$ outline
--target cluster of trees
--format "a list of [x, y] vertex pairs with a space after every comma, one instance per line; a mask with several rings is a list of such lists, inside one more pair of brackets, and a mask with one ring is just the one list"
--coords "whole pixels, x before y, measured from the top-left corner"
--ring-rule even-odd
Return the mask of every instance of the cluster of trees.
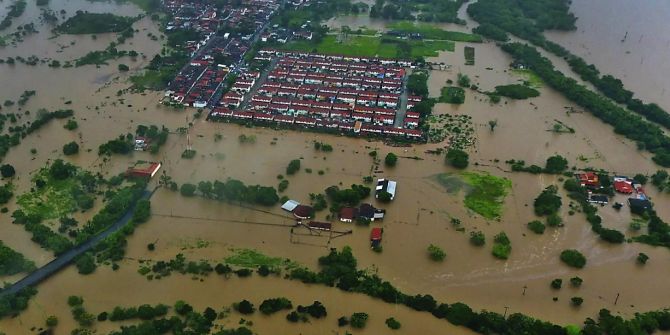
[[7, 15], [0, 23], [0, 31], [1, 31], [10, 27], [12, 23], [13, 18], [17, 18], [21, 16], [25, 10], [27, 4], [25, 0], [18, 0], [8, 6], [9, 12], [8, 10]]
[[[568, 192], [568, 196], [579, 203], [587, 220], [591, 225], [592, 231], [597, 234], [603, 240], [610, 243], [622, 243], [625, 239], [625, 235], [618, 230], [606, 228], [602, 226], [602, 218], [597, 213], [597, 207], [588, 202], [588, 191], [577, 182], [573, 177], [564, 181], [564, 189]], [[609, 180], [609, 176], [604, 178], [600, 178], [600, 180]]]
[[418, 311], [428, 312], [441, 319], [445, 319], [455, 325], [464, 326], [474, 331], [485, 334], [493, 333], [510, 335], [524, 333], [532, 334], [567, 335], [566, 330], [560, 326], [534, 319], [519, 313], [512, 314], [506, 317], [494, 312], [475, 312], [468, 305], [461, 303], [447, 304], [438, 302], [430, 295], [424, 295], [418, 294], [413, 296], [402, 293], [387, 281], [384, 281], [376, 275], [357, 269], [357, 262], [348, 246], [339, 251], [331, 250], [330, 254], [319, 259], [320, 271], [316, 273], [304, 268], [293, 269], [289, 275], [290, 278], [308, 283], [318, 283], [330, 286], [335, 286], [345, 291], [363, 293], [375, 298], [379, 298], [388, 303], [402, 304]]
[[84, 306], [84, 301], [82, 297], [78, 296], [69, 296], [67, 302], [71, 309], [72, 317], [77, 321], [80, 326], [84, 327], [88, 327], [92, 326], [95, 320], [95, 316], [87, 311]]
[[160, 129], [154, 125], [145, 126], [147, 125], [138, 125], [136, 131], [136, 136], [148, 138], [150, 141], [149, 147], [149, 151], [154, 154], [158, 152], [159, 148], [166, 143], [169, 134], [169, 130], [163, 125]]
[[71, 17], [56, 28], [57, 32], [68, 34], [95, 34], [113, 32], [121, 32], [128, 29], [137, 18], [119, 16], [109, 13], [91, 13], [78, 10], [75, 15]]
[[558, 212], [562, 205], [562, 201], [560, 195], [558, 195], [558, 188], [554, 185], [550, 185], [542, 191], [534, 201], [534, 211], [537, 216], [547, 216], [547, 225], [554, 227], [562, 225], [562, 220]]
[[656, 104], [652, 103], [647, 104], [640, 100], [633, 97], [634, 93], [626, 89], [620, 79], [614, 77], [608, 74], [600, 77], [600, 73], [593, 64], [587, 64], [582, 58], [575, 55], [570, 55], [568, 62], [572, 70], [579, 74], [582, 79], [591, 83], [604, 95], [618, 103], [626, 105], [628, 109], [638, 114], [643, 116], [648, 120], [659, 124], [670, 129], [670, 114]]
[[266, 206], [270, 206], [274, 205], [279, 201], [279, 197], [275, 188], [269, 186], [253, 185], [246, 185], [241, 181], [234, 179], [228, 179], [226, 182], [216, 181], [212, 182], [204, 181], [199, 182], [197, 186], [192, 184], [183, 184], [181, 187], [181, 194], [185, 196], [193, 196], [197, 193], [206, 198], [215, 200], [255, 204]]
[[331, 206], [330, 208], [331, 212], [336, 213], [344, 206], [355, 206], [359, 204], [362, 199], [366, 198], [370, 195], [371, 189], [363, 185], [352, 184], [350, 189], [341, 189], [336, 185], [326, 188], [325, 193], [327, 197], [331, 202]]
[[583, 268], [586, 264], [586, 260], [585, 256], [578, 251], [574, 249], [566, 249], [561, 252], [560, 257], [561, 261], [572, 267], [579, 268]]
[[543, 79], [543, 81], [553, 88], [564, 94], [567, 98], [591, 112], [596, 117], [613, 126], [615, 132], [635, 141], [640, 149], [648, 150], [654, 154], [653, 161], [664, 167], [670, 166], [670, 138], [656, 125], [645, 120], [638, 115], [631, 113], [608, 99], [592, 91], [556, 70], [551, 62], [540, 54], [537, 50], [530, 46], [518, 43], [503, 44], [502, 49], [512, 55], [516, 61], [525, 64]]
[[28, 307], [28, 302], [31, 297], [37, 294], [37, 290], [33, 287], [28, 287], [22, 290], [21, 290], [15, 294], [10, 294], [0, 297], [0, 318], [4, 318], [4, 317], [17, 314], [24, 310]]
[[427, 72], [421, 71], [414, 71], [408, 78], [407, 89], [410, 94], [421, 96], [425, 98], [429, 94], [427, 82], [429, 77]]
[[[245, 327], [241, 327], [234, 329], [229, 329], [219, 328], [216, 332], [212, 332], [214, 327], [214, 322], [217, 318], [218, 314], [213, 308], [209, 307], [205, 308], [201, 313], [197, 312], [190, 304], [180, 300], [175, 303], [173, 307], [176, 315], [166, 318], [162, 315], [157, 315], [153, 318], [148, 320], [144, 320], [138, 324], [128, 325], [121, 326], [120, 330], [111, 332], [110, 335], [129, 335], [152, 334], [168, 334], [166, 333], [203, 335], [207, 334], [224, 335], [253, 335], [252, 331]], [[162, 305], [153, 307], [154, 309]]]
[[58, 110], [51, 112], [44, 109], [38, 110], [38, 115], [36, 119], [32, 122], [31, 122], [29, 126], [25, 128], [25, 134], [27, 135], [39, 129], [43, 126], [49, 122], [54, 119], [63, 119], [71, 117], [74, 113], [72, 109]]
[[137, 307], [132, 307], [124, 308], [117, 305], [111, 312], [107, 314], [107, 319], [111, 321], [120, 321], [138, 318], [142, 320], [149, 320], [160, 317], [165, 316], [169, 310], [169, 306], [163, 304], [159, 304], [155, 306], [153, 306], [146, 304], [144, 304]]
[[35, 269], [35, 264], [31, 261], [25, 258], [21, 253], [17, 252], [4, 244], [1, 240], [0, 242], [0, 276], [5, 276], [12, 275], [23, 272], [31, 271]]
[[529, 166], [525, 166], [525, 161], [521, 160], [509, 160], [505, 162], [510, 164], [512, 171], [519, 172], [528, 172], [534, 174], [544, 173], [553, 174], [559, 174], [564, 172], [568, 167], [568, 163], [567, 159], [559, 155], [555, 155], [550, 157], [546, 160], [545, 167], [543, 168], [534, 164]]
[[292, 175], [299, 171], [301, 166], [301, 163], [299, 159], [295, 159], [290, 161], [286, 169], [286, 174], [288, 175]]
[[[458, 17], [457, 13], [459, 9], [468, 0], [444, 1], [435, 0], [421, 1], [414, 0], [410, 1], [397, 1], [391, 0], [387, 3], [383, 0], [377, 0], [370, 10], [370, 17], [376, 18], [381, 17], [386, 19], [403, 20], [408, 20], [412, 21], [417, 20], [427, 22], [439, 22], [465, 24], [463, 20]], [[411, 13], [418, 13], [416, 17]]]
[[445, 103], [456, 104], [463, 104], [465, 100], [465, 93], [464, 88], [451, 86], [442, 87], [439, 102]]
[[267, 299], [262, 302], [259, 307], [259, 311], [266, 315], [270, 315], [283, 310], [289, 310], [294, 307], [289, 299], [282, 297], [277, 298]]
[[500, 85], [495, 87], [495, 93], [496, 95], [508, 97], [514, 99], [525, 99], [539, 96], [540, 95], [539, 91], [527, 86], [519, 84], [511, 84], [509, 85]]
[[69, 239], [55, 232], [50, 228], [42, 223], [42, 218], [37, 214], [26, 214], [21, 210], [17, 210], [12, 213], [13, 223], [16, 224], [22, 224], [25, 230], [32, 234], [31, 239], [35, 243], [39, 244], [42, 248], [53, 251], [56, 256], [57, 256], [72, 248], [73, 244]]
[[494, 236], [494, 242], [493, 246], [492, 251], [493, 256], [500, 259], [506, 259], [508, 258], [512, 248], [511, 243], [505, 232], [501, 232]]
[[475, 32], [495, 40], [504, 41], [508, 40], [507, 32], [538, 44], [547, 43], [542, 33], [546, 29], [559, 30], [576, 30], [575, 23], [577, 18], [569, 11], [569, 1], [565, 0], [556, 1], [552, 0], [485, 0], [474, 3], [467, 8], [467, 13], [483, 27]]
[[655, 211], [652, 210], [647, 213], [649, 220], [647, 226], [648, 231], [647, 234], [635, 237], [635, 241], [656, 246], [662, 246], [670, 249], [670, 226], [666, 223], [659, 217]]
[[123, 154], [121, 155], [129, 154], [134, 148], [133, 134], [129, 133], [125, 135], [119, 135], [119, 137], [102, 144], [99, 146], [98, 155], [103, 156], [101, 155]]
[[153, 264], [149, 267], [145, 266], [140, 269], [139, 273], [143, 275], [150, 274], [151, 277], [157, 279], [168, 276], [173, 272], [184, 274], [188, 274], [206, 276], [215, 270], [213, 266], [204, 260], [198, 261], [187, 261], [183, 254], [177, 254], [174, 258], [168, 261], [159, 261]]
[[78, 244], [86, 241], [95, 235], [108, 228], [123, 217], [133, 204], [137, 203], [144, 191], [146, 183], [138, 180], [136, 183], [114, 191], [108, 192], [107, 199], [105, 207], [98, 212], [92, 219], [83, 226], [77, 235], [77, 239]]
[[326, 143], [315, 141], [314, 142], [314, 148], [315, 150], [319, 150], [325, 152], [332, 152], [333, 150], [333, 149], [332, 145]]

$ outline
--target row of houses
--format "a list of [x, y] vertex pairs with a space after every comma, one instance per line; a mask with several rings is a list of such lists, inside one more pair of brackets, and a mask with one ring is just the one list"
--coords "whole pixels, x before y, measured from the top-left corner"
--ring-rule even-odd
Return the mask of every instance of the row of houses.
[[398, 128], [390, 126], [386, 126], [364, 123], [360, 121], [343, 121], [320, 119], [304, 116], [295, 116], [262, 112], [232, 110], [225, 108], [215, 108], [209, 113], [208, 120], [215, 121], [235, 120], [264, 123], [273, 123], [285, 125], [294, 125], [326, 129], [337, 131], [344, 133], [348, 132], [352, 133], [371, 134], [395, 136], [403, 136], [410, 139], [421, 140], [425, 137], [422, 131], [415, 129]]
[[412, 66], [412, 62], [409, 60], [390, 58], [371, 57], [353, 56], [331, 54], [329, 55], [309, 52], [289, 51], [281, 50], [270, 48], [265, 48], [259, 51], [259, 55], [263, 57], [289, 57], [299, 59], [315, 59], [333, 61], [346, 61], [350, 62], [374, 64], [389, 65], [396, 65], [404, 68]]

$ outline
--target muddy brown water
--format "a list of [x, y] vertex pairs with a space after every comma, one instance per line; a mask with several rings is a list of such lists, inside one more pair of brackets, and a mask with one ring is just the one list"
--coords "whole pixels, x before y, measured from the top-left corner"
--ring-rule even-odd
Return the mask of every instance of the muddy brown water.
[[[667, 307], [670, 295], [665, 278], [670, 275], [668, 250], [637, 244], [609, 245], [598, 240], [581, 214], [567, 215], [568, 198], [563, 197], [564, 228], [548, 228], [544, 235], [534, 235], [524, 225], [534, 219], [531, 202], [544, 187], [561, 182], [554, 176], [509, 173], [505, 160], [518, 158], [541, 166], [549, 155], [561, 154], [578, 167], [597, 167], [624, 174], [653, 173], [658, 167], [631, 142], [613, 134], [612, 129], [587, 113], [566, 114], [566, 107], [577, 107], [555, 92], [543, 86], [540, 97], [523, 101], [504, 100], [492, 106], [485, 95], [467, 90], [465, 105], [438, 104], [434, 113], [471, 114], [476, 131], [476, 145], [471, 150], [471, 169], [512, 179], [512, 188], [501, 221], [486, 220], [462, 207], [462, 195], [450, 195], [432, 178], [438, 173], [455, 172], [443, 164], [443, 157], [423, 153], [427, 150], [445, 147], [443, 143], [394, 148], [360, 139], [310, 133], [253, 128], [195, 120], [189, 135], [197, 156], [190, 161], [179, 157], [187, 145], [186, 135], [172, 134], [159, 155], [137, 152], [127, 156], [114, 156], [108, 163], [97, 156], [98, 145], [118, 135], [133, 132], [137, 124], [156, 124], [175, 129], [192, 119], [193, 110], [175, 110], [157, 105], [161, 93], [125, 94], [117, 98], [116, 91], [128, 87], [127, 74], [119, 75], [115, 65], [132, 61], [124, 59], [99, 68], [92, 66], [68, 69], [52, 69], [45, 66], [0, 65], [3, 88], [0, 100], [15, 99], [27, 88], [38, 92], [22, 110], [73, 108], [80, 128], [72, 133], [62, 128], [63, 120], [56, 120], [23, 140], [3, 159], [17, 168], [16, 194], [30, 190], [30, 174], [51, 159], [62, 157], [62, 144], [73, 140], [81, 143], [80, 154], [66, 160], [109, 177], [123, 171], [137, 159], [163, 161], [166, 173], [179, 183], [234, 178], [250, 184], [277, 185], [290, 159], [302, 158], [302, 170], [288, 179], [290, 184], [284, 195], [308, 203], [310, 193], [322, 193], [326, 187], [340, 183], [344, 186], [362, 182], [362, 176], [389, 177], [399, 182], [398, 195], [392, 204], [371, 203], [387, 210], [387, 219], [374, 225], [384, 227], [383, 253], [369, 251], [369, 229], [335, 221], [335, 230], [353, 230], [353, 234], [329, 240], [323, 236], [290, 235], [291, 219], [277, 207], [252, 210], [230, 204], [196, 198], [187, 199], [167, 190], [159, 190], [152, 199], [153, 217], [130, 237], [127, 258], [116, 273], [103, 266], [91, 276], [81, 277], [71, 267], [40, 285], [38, 295], [20, 317], [0, 321], [0, 329], [9, 334], [29, 334], [32, 326], [41, 326], [47, 315], [56, 314], [61, 321], [57, 334], [67, 334], [75, 325], [65, 304], [68, 295], [83, 295], [90, 311], [111, 310], [114, 306], [187, 300], [200, 309], [210, 305], [218, 310], [243, 297], [256, 301], [282, 295], [302, 304], [320, 299], [328, 308], [328, 320], [292, 326], [282, 316], [245, 318], [254, 321], [253, 329], [262, 335], [275, 332], [312, 334], [337, 331], [336, 318], [356, 311], [353, 306], [372, 315], [366, 333], [385, 333], [384, 319], [393, 315], [403, 323], [403, 333], [469, 333], [425, 314], [337, 290], [271, 278], [232, 279], [227, 281], [212, 276], [201, 282], [177, 275], [158, 281], [148, 281], [136, 273], [139, 259], [168, 259], [181, 252], [191, 259], [221, 260], [233, 248], [253, 248], [272, 256], [289, 258], [316, 270], [316, 258], [327, 253], [329, 247], [352, 246], [360, 267], [375, 271], [406, 293], [429, 293], [442, 302], [462, 301], [479, 310], [518, 312], [562, 324], [579, 323], [604, 307], [628, 317], [635, 312]], [[434, 97], [449, 78], [455, 81], [458, 72], [467, 73], [482, 90], [491, 90], [497, 85], [517, 82], [521, 78], [506, 70], [511, 59], [492, 44], [476, 44], [476, 66], [464, 66], [462, 43], [457, 43], [455, 53], [443, 52], [437, 59], [453, 66], [449, 71], [433, 71], [428, 84]], [[61, 36], [62, 42], [76, 40], [75, 45], [58, 54], [59, 44], [41, 33], [30, 37], [16, 48], [0, 49], [0, 57], [42, 52], [40, 57], [57, 57], [62, 60], [86, 53], [89, 47], [106, 44], [100, 38]], [[51, 253], [40, 249], [20, 226], [12, 225], [7, 214], [0, 218], [0, 239], [40, 265], [52, 259]], [[136, 23], [146, 27], [125, 45], [151, 57], [160, 50], [160, 43], [146, 38], [147, 31], [158, 32], [149, 20]], [[495, 260], [490, 253], [492, 236], [504, 230], [513, 242], [509, 261]], [[600, 209], [604, 225], [626, 232], [631, 217], [626, 208], [618, 212], [607, 206]], [[567, 248], [579, 249], [588, 257], [587, 267], [573, 271], [558, 261], [558, 253]], [[377, 150], [382, 158], [387, 152], [423, 160], [400, 159], [396, 168], [373, 167], [370, 150]], [[659, 194], [650, 186], [648, 190], [662, 218], [670, 219], [667, 194]], [[448, 255], [443, 263], [429, 261], [425, 248], [431, 243], [441, 246]], [[481, 229], [487, 236], [487, 245], [479, 249], [468, 244], [468, 233]], [[557, 119], [575, 129], [577, 133], [559, 135], [548, 131]], [[333, 153], [314, 152], [312, 141], [321, 141], [334, 146]], [[642, 268], [634, 263], [639, 251], [650, 255], [650, 262]], [[560, 276], [566, 284], [561, 291], [551, 290], [548, 282]], [[581, 289], [570, 288], [566, 281], [576, 275], [585, 280]], [[586, 300], [581, 308], [571, 308], [569, 298], [578, 295]], [[239, 134], [256, 135], [256, 143], [239, 144]], [[462, 220], [465, 232], [456, 231], [449, 221], [453, 216]], [[104, 334], [112, 329], [110, 323], [97, 323], [95, 328]], [[240, 316], [233, 313], [224, 323], [234, 325]], [[498, 119], [498, 127], [491, 133], [487, 122]], [[90, 218], [93, 212], [77, 214], [80, 221]], [[146, 251], [148, 242], [158, 245], [155, 252]], [[140, 57], [132, 67], [139, 68], [147, 62]], [[646, 290], [630, 283], [645, 283]], [[207, 247], [194, 248], [202, 240]], [[18, 112], [17, 106], [2, 111]], [[12, 201], [9, 205], [10, 214], [16, 207]], [[316, 217], [325, 221], [324, 211]], [[224, 137], [215, 142], [215, 133]], [[15, 281], [18, 276], [1, 280]]]

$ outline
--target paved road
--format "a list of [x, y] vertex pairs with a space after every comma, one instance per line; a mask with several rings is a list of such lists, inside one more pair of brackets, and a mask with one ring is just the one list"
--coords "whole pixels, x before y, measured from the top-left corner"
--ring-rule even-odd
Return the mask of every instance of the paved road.
[[[27, 287], [36, 285], [67, 266], [78, 256], [90, 250], [105, 238], [116, 232], [126, 225], [131, 218], [135, 207], [135, 203], [128, 210], [122, 218], [118, 220], [115, 224], [89, 240], [57, 257], [57, 258], [31, 273], [22, 279], [0, 292], [0, 297], [10, 294], [13, 294]], [[140, 199], [149, 199], [157, 189], [156, 187], [153, 191], [145, 190]]]
[[400, 97], [400, 106], [396, 114], [396, 118], [394, 124], [394, 126], [399, 128], [404, 126], [404, 121], [407, 110], [408, 95], [407, 86], [409, 74], [403, 78], [403, 82], [402, 93]]

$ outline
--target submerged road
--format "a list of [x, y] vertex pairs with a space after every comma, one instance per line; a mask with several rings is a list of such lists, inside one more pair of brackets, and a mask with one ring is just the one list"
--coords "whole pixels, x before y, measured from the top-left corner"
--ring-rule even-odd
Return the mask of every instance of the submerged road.
[[[104, 239], [114, 233], [118, 231], [128, 223], [132, 217], [136, 204], [135, 202], [127, 211], [124, 216], [111, 226], [97, 235], [80, 245], [62, 254], [55, 259], [36, 270], [32, 272], [28, 275], [0, 292], [0, 297], [11, 294], [14, 294], [27, 287], [36, 285], [66, 267], [77, 257], [83, 254], [91, 249]], [[151, 191], [145, 190], [140, 199], [149, 199], [158, 188]]]

